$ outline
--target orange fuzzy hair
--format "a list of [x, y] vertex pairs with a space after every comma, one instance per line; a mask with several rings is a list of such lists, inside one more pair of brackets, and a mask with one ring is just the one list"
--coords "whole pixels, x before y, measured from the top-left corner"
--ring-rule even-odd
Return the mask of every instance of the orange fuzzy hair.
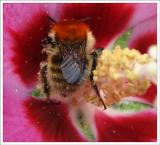
[[52, 30], [53, 30], [58, 37], [62, 40], [68, 40], [75, 41], [73, 40], [83, 39], [87, 37], [87, 32], [89, 31], [89, 27], [84, 23], [79, 21], [73, 20], [65, 20], [67, 21], [62, 21], [54, 25]]

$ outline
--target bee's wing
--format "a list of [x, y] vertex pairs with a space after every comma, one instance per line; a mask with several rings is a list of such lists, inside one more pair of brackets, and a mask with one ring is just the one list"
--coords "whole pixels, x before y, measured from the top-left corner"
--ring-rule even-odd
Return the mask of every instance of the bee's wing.
[[[67, 47], [71, 49], [67, 49], [67, 53], [66, 54], [68, 55], [63, 56], [63, 60], [61, 64], [61, 68], [63, 75], [65, 79], [68, 83], [73, 84], [78, 82], [83, 78], [85, 69], [86, 62], [85, 49], [86, 45], [86, 41], [84, 40], [85, 41], [80, 41], [77, 43], [71, 46], [65, 46], [63, 47]], [[68, 51], [69, 50], [71, 51]]]
[[81, 79], [81, 73], [80, 68], [78, 64], [73, 58], [71, 55], [66, 57], [65, 57], [61, 65], [61, 69], [64, 77], [67, 82], [73, 84], [77, 82]]

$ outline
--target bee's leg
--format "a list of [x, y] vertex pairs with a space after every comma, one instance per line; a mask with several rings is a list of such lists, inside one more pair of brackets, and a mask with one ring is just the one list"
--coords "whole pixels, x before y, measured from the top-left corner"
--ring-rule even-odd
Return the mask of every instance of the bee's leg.
[[52, 49], [49, 47], [47, 48], [43, 48], [41, 52], [42, 54], [45, 53], [48, 55], [53, 53]]
[[94, 52], [90, 55], [92, 55], [93, 59], [92, 67], [91, 68], [90, 79], [92, 86], [94, 89], [101, 102], [104, 107], [104, 109], [108, 109], [107, 108], [103, 100], [100, 95], [98, 88], [93, 78], [94, 77], [93, 70], [97, 69], [96, 68], [97, 62], [97, 52]]
[[101, 97], [98, 89], [96, 84], [93, 79], [93, 72], [91, 72], [90, 77], [90, 79], [92, 86], [94, 89], [101, 102], [104, 107], [104, 109], [108, 109], [107, 108], [104, 102]]
[[40, 70], [39, 74], [42, 85], [42, 89], [44, 90], [42, 90], [45, 95], [47, 98], [47, 100], [50, 100], [49, 96], [50, 94], [49, 95], [50, 89], [47, 76], [47, 70], [48, 68], [47, 63], [43, 62], [40, 64]]

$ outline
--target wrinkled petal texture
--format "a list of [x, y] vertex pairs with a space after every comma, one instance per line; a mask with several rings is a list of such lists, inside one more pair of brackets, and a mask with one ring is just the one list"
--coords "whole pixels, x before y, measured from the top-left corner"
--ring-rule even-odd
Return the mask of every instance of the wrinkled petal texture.
[[[58, 104], [54, 102], [50, 103], [34, 99], [29, 97], [37, 79], [37, 74], [40, 62], [46, 59], [46, 56], [41, 53], [42, 48], [41, 41], [44, 37], [46, 37], [50, 29], [51, 23], [47, 18], [48, 15], [57, 21], [66, 18], [71, 18], [82, 19], [87, 17], [91, 18], [87, 22], [96, 38], [96, 47], [103, 47], [110, 43], [114, 38], [130, 26], [138, 25], [141, 19], [145, 19], [153, 15], [150, 11], [154, 8], [147, 6], [147, 10], [151, 13], [146, 13], [142, 16], [139, 6], [146, 10], [144, 5], [130, 4], [55, 4], [4, 4], [4, 35], [3, 39], [4, 43], [4, 94], [3, 110], [4, 112], [3, 125], [4, 141], [80, 141], [86, 141], [86, 139], [76, 130], [71, 121], [69, 114], [68, 106], [64, 104]], [[134, 116], [126, 117], [121, 116], [113, 117], [107, 116], [100, 112], [96, 113], [96, 122], [98, 130], [98, 135], [99, 141], [121, 141], [120, 132], [125, 133], [131, 129], [128, 122], [133, 122], [133, 125], [137, 134], [139, 128], [138, 121], [142, 122], [146, 120], [152, 124], [154, 121], [153, 129], [156, 130], [155, 125], [155, 114], [150, 112], [150, 117], [145, 118], [145, 114], [140, 117], [140, 115], [135, 116], [136, 120], [135, 121]], [[151, 130], [151, 135], [149, 136], [147, 131], [142, 133], [145, 137], [141, 138], [135, 135], [132, 139], [131, 135], [126, 137], [122, 136], [122, 140], [136, 141], [147, 140], [154, 140], [155, 132]], [[149, 45], [150, 40], [148, 36], [143, 40], [139, 39], [143, 37], [136, 37], [136, 31], [142, 36], [137, 26], [135, 28], [135, 37], [131, 39], [130, 44], [139, 44], [135, 46], [140, 50], [146, 40], [148, 45], [145, 48]], [[117, 126], [119, 133], [118, 137], [112, 133], [114, 126]], [[125, 122], [126, 126], [120, 125], [117, 118], [119, 118]], [[134, 11], [139, 9], [140, 13]], [[105, 122], [104, 126], [100, 121]], [[152, 89], [150, 93], [152, 95]], [[137, 42], [139, 43], [132, 43]]]
[[96, 123], [98, 135], [98, 139], [99, 141], [118, 142], [147, 142], [156, 141], [157, 135], [157, 119], [155, 111], [150, 109], [145, 111], [128, 115], [115, 115], [117, 116], [112, 115], [108, 115], [101, 112], [97, 112], [95, 116]]

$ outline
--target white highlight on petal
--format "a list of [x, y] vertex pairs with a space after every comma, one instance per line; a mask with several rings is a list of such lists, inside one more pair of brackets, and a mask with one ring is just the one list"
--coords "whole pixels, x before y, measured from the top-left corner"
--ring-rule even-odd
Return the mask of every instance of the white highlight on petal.
[[145, 77], [145, 78], [150, 80], [151, 81], [156, 84], [157, 82], [157, 60], [156, 62], [157, 58], [157, 46], [155, 45], [153, 45], [149, 47], [148, 52], [149, 55], [151, 59], [149, 63], [145, 64], [144, 65], [140, 64], [137, 63], [134, 67], [134, 72], [135, 72], [137, 76]]
[[157, 82], [157, 63], [153, 61], [154, 62], [147, 63], [149, 64], [142, 65], [137, 63], [134, 68], [134, 71], [137, 76], [141, 77], [145, 77], [145, 78], [150, 80], [151, 81], [156, 84]]
[[148, 79], [149, 79], [156, 84], [157, 82], [157, 64], [154, 62], [149, 63], [146, 67], [146, 72], [148, 72], [148, 76], [147, 74]]
[[148, 53], [150, 56], [151, 57], [156, 60], [157, 60], [157, 45], [151, 45], [148, 50]]

